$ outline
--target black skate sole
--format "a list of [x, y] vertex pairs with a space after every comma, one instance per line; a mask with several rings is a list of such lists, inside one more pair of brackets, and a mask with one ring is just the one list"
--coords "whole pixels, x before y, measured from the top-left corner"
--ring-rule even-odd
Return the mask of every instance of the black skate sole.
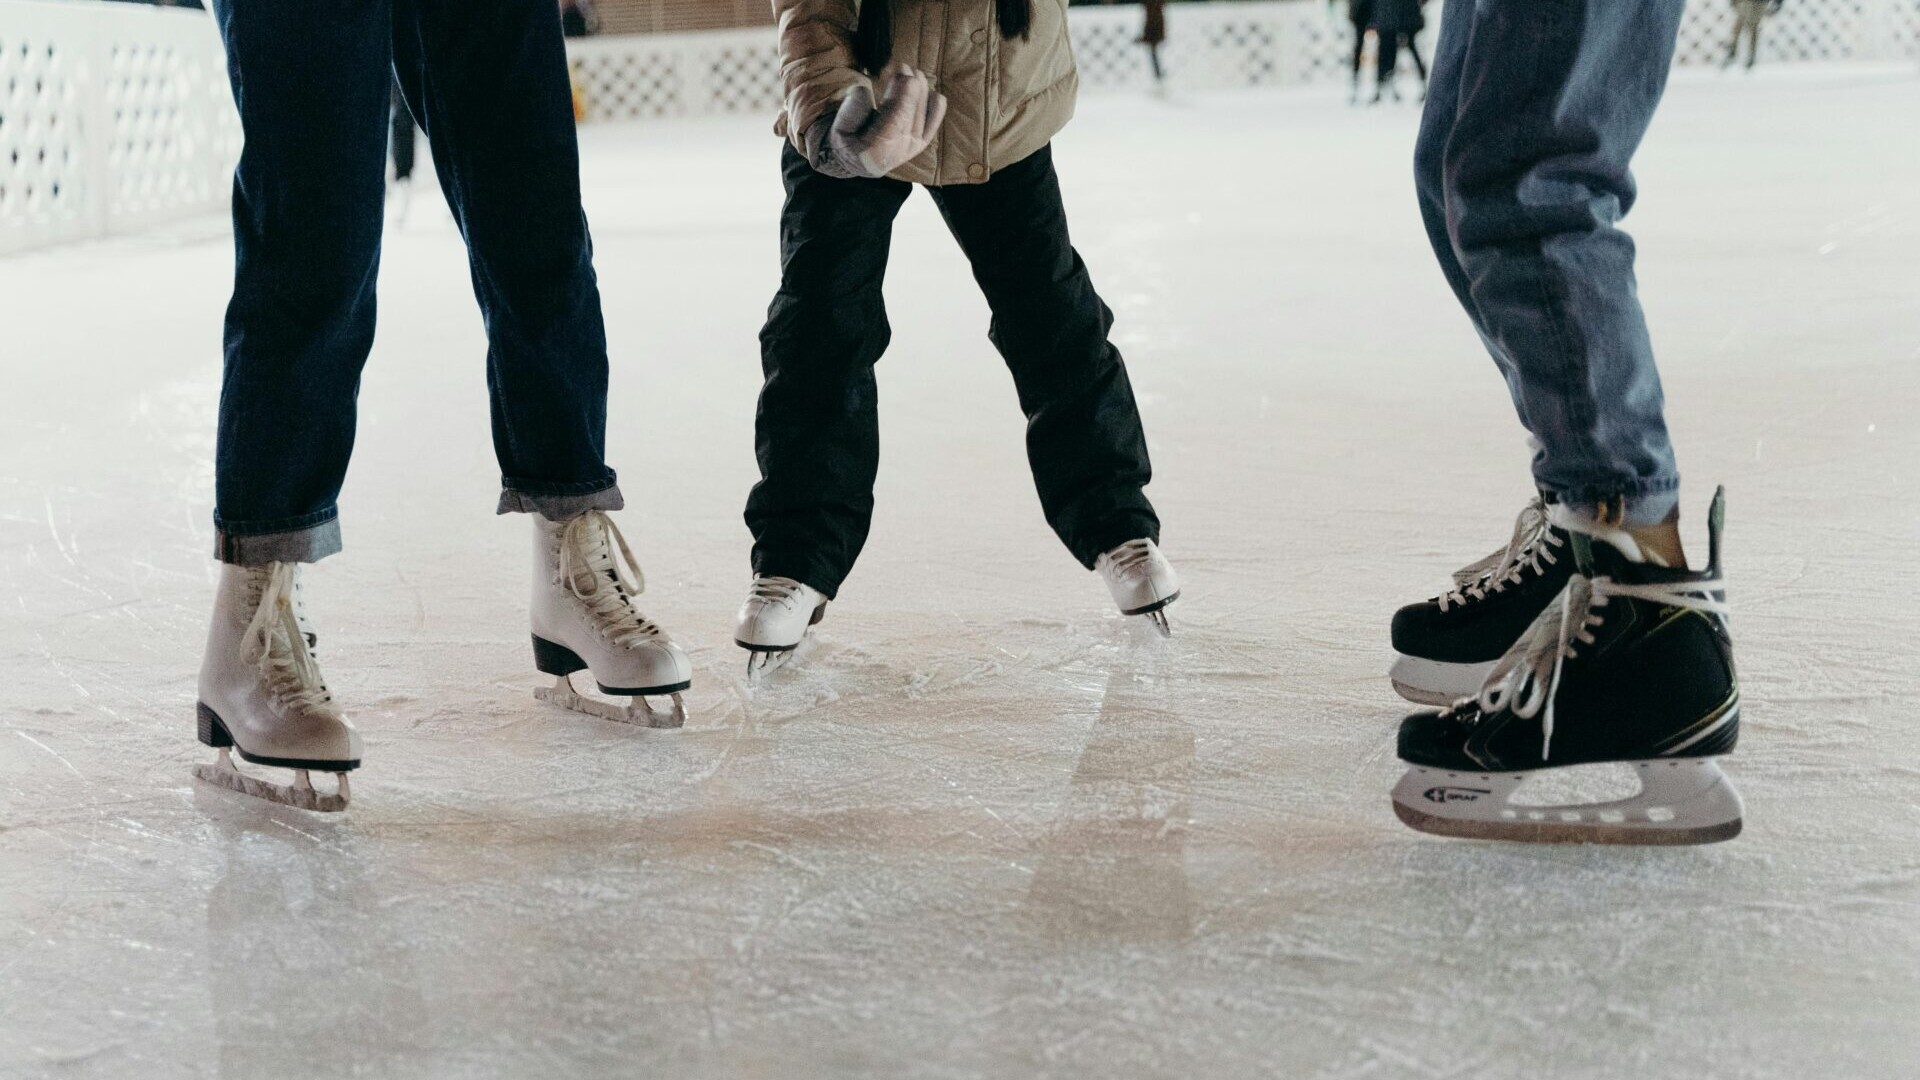
[[[532, 639], [537, 669], [543, 673], [565, 678], [581, 670], [590, 670], [589, 665], [570, 649], [533, 634]], [[612, 696], [657, 696], [673, 694], [688, 690], [692, 680], [652, 687], [623, 688], [606, 686], [596, 679], [595, 684], [602, 693]]]
[[360, 759], [342, 760], [296, 759], [253, 755], [236, 743], [219, 715], [202, 701], [196, 707], [199, 741], [208, 746], [216, 748], [231, 748], [243, 761], [264, 766], [303, 770], [342, 773], [358, 769], [362, 763]]
[[798, 648], [798, 644], [781, 646], [774, 646], [750, 643], [736, 638], [735, 643], [740, 647], [750, 652], [761, 653], [780, 653], [791, 652]]
[[1692, 846], [1732, 840], [1742, 833], [1743, 819], [1692, 829], [1655, 829], [1591, 825], [1576, 825], [1547, 822], [1503, 822], [1467, 821], [1430, 815], [1393, 800], [1393, 811], [1401, 821], [1414, 830], [1433, 835], [1464, 839], [1498, 840], [1531, 843], [1568, 843], [1631, 846]]
[[1161, 610], [1179, 599], [1181, 593], [1177, 590], [1175, 593], [1149, 605], [1133, 609], [1123, 609], [1121, 613], [1125, 616], [1132, 616], [1147, 615]]
[[[799, 642], [789, 645], [778, 646], [751, 643], [735, 638], [735, 644], [749, 652], [764, 653], [777, 653], [790, 652], [798, 648]], [[824, 619], [826, 605], [824, 602], [816, 606], [809, 620], [808, 630], [817, 625]]]

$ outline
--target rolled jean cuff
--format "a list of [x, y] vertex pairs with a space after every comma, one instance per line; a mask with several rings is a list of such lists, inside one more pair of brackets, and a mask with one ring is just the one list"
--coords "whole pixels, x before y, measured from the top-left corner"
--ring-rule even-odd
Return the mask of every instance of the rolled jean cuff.
[[503, 479], [503, 486], [496, 510], [497, 514], [534, 513], [553, 521], [566, 521], [593, 510], [616, 511], [624, 508], [624, 499], [614, 478], [601, 485], [520, 485], [509, 479]]
[[1561, 504], [1570, 513], [1588, 522], [1618, 528], [1642, 528], [1660, 524], [1674, 519], [1679, 501], [1679, 479], [1640, 482], [1623, 490], [1604, 492], [1591, 489], [1571, 492], [1543, 492], [1545, 500]]
[[295, 528], [260, 532], [236, 532], [234, 526], [217, 526], [215, 557], [222, 563], [242, 566], [257, 567], [277, 562], [312, 563], [342, 550], [341, 532], [337, 512], [315, 523]]

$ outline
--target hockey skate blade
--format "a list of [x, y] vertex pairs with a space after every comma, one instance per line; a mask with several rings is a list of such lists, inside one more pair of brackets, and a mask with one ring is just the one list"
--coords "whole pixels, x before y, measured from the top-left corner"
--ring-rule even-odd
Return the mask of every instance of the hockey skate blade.
[[634, 696], [626, 706], [583, 696], [576, 692], [567, 676], [559, 675], [553, 686], [537, 688], [533, 693], [537, 700], [576, 712], [615, 722], [656, 729], [676, 729], [684, 726], [687, 716], [682, 695], [677, 692], [671, 694], [671, 709], [656, 709], [645, 696]]
[[1623, 845], [1695, 845], [1731, 840], [1742, 831], [1743, 803], [1714, 758], [1654, 759], [1633, 762], [1642, 790], [1629, 798], [1600, 803], [1539, 806], [1516, 804], [1510, 801], [1530, 773], [1470, 773], [1412, 766], [1393, 790], [1392, 801], [1396, 817], [1415, 830], [1440, 836], [1539, 843], [1577, 843]]
[[1448, 663], [1398, 654], [1388, 674], [1394, 690], [1404, 699], [1423, 705], [1446, 707], [1463, 698], [1477, 695], [1497, 660], [1477, 664]]
[[350, 803], [350, 789], [347, 773], [339, 773], [337, 793], [323, 793], [312, 786], [307, 770], [295, 770], [293, 784], [278, 784], [241, 772], [234, 764], [228, 750], [223, 747], [216, 763], [196, 765], [192, 774], [200, 781], [269, 802], [315, 812], [328, 813], [345, 811]]

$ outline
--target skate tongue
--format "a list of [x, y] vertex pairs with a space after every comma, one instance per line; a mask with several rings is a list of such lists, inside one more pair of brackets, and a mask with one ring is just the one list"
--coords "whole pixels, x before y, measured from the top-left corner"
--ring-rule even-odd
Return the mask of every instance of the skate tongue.
[[1569, 530], [1577, 572], [1588, 577], [1596, 576], [1593, 539], [1586, 533], [1575, 530]]

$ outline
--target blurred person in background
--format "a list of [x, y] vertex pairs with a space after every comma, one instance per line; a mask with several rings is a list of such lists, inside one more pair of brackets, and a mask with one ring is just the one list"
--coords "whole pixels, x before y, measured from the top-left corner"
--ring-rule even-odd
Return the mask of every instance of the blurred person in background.
[[591, 0], [559, 0], [563, 32], [566, 37], [571, 38], [591, 36], [599, 32], [599, 19]]
[[395, 226], [404, 225], [410, 206], [417, 145], [417, 126], [407, 106], [401, 85], [396, 77], [392, 84], [389, 137], [392, 175], [388, 196], [391, 213]]
[[1373, 25], [1376, 0], [1347, 0], [1347, 16], [1352, 29], [1351, 79], [1350, 104], [1358, 103], [1361, 95], [1361, 86], [1367, 36]]
[[1102, 577], [1122, 614], [1145, 616], [1165, 630], [1164, 608], [1179, 596], [1173, 570], [1156, 547], [1161, 524], [1144, 491], [1152, 475], [1146, 440], [1123, 358], [1109, 338], [1113, 318], [1071, 242], [1050, 143], [1074, 113], [1078, 82], [1063, 0], [774, 0], [786, 104], [775, 130], [787, 138], [780, 162], [787, 197], [780, 224], [782, 275], [761, 336], [764, 381], [756, 419], [756, 455], [762, 476], [746, 500], [754, 576], [737, 621], [736, 642], [747, 651], [750, 677], [792, 654], [849, 574], [868, 537], [879, 458], [876, 366], [891, 338], [882, 290], [896, 216], [917, 185], [925, 187], [966, 257], [993, 314], [989, 335], [1012, 374], [1027, 427], [1028, 456], [1045, 517], [1075, 558]]
[[1425, 27], [1421, 0], [1372, 0], [1373, 25], [1377, 40], [1377, 73], [1373, 103], [1379, 103], [1385, 95], [1397, 101], [1401, 99], [1396, 83], [1400, 47], [1404, 47], [1410, 55], [1421, 80], [1423, 101], [1428, 72], [1417, 42], [1418, 35]]
[[1745, 68], [1752, 69], [1756, 64], [1762, 26], [1766, 19], [1780, 11], [1783, 0], [1731, 0], [1736, 18], [1723, 67], [1730, 67], [1736, 62], [1742, 37], [1746, 39], [1748, 48]]
[[1166, 41], [1166, 0], [1144, 0], [1144, 24], [1142, 34], [1137, 42], [1146, 45], [1156, 92], [1164, 92], [1165, 78], [1159, 47]]
[[[531, 618], [536, 666], [560, 679], [586, 668], [609, 694], [676, 694], [691, 680], [688, 659], [633, 603], [641, 576], [608, 513], [624, 506], [615, 472], [604, 460], [609, 359], [582, 195], [560, 20], [551, 0], [215, 0], [244, 137], [233, 189], [234, 289], [227, 313], [215, 467], [216, 556], [222, 565], [199, 686], [199, 738], [222, 753], [198, 775], [236, 790], [310, 809], [344, 809], [347, 773], [362, 762], [361, 738], [322, 678], [315, 651], [320, 640], [304, 610], [300, 568], [341, 550], [338, 498], [353, 449], [362, 369], [372, 344], [394, 77], [423, 129], [463, 239], [488, 341], [485, 366], [500, 479], [497, 513], [528, 513], [534, 557]], [[233, 768], [229, 748], [248, 762], [295, 770], [292, 786], [270, 784]], [[322, 796], [307, 781], [310, 769], [340, 774], [339, 794]], [[430, 538], [448, 526], [421, 516], [412, 527]]]

